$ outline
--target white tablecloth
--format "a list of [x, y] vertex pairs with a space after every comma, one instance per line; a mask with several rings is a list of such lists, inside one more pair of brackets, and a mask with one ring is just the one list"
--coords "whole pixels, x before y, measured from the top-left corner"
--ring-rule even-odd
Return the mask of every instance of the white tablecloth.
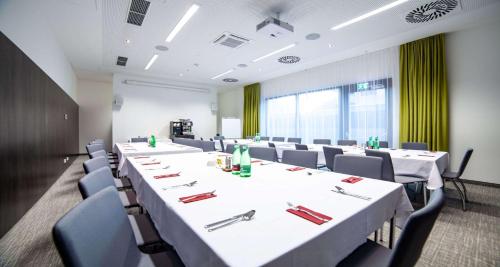
[[151, 147], [145, 142], [135, 142], [133, 143], [116, 143], [113, 148], [113, 152], [118, 155], [119, 163], [117, 169], [120, 176], [126, 176], [128, 173], [128, 167], [126, 163], [126, 158], [130, 156], [138, 156], [142, 155], [147, 156], [153, 155], [172, 154], [202, 152], [202, 149], [183, 145], [169, 142], [157, 142], [156, 147]]
[[[208, 167], [206, 162], [215, 161], [216, 153], [194, 153], [187, 154], [153, 156], [164, 165], [170, 165], [168, 172], [164, 170], [146, 170], [151, 166], [142, 166], [139, 160], [129, 157], [130, 166], [128, 175], [137, 193], [138, 200], [148, 211], [162, 238], [175, 247], [178, 254], [187, 266], [303, 266], [307, 265], [324, 266], [334, 266], [365, 241], [368, 235], [382, 226], [383, 222], [395, 215], [405, 217], [413, 210], [402, 185], [378, 180], [366, 179], [354, 184], [341, 182], [347, 175], [325, 172], [319, 174], [307, 175], [307, 170], [292, 172], [287, 171], [288, 165], [277, 163], [263, 166], [255, 162], [252, 167], [252, 177], [243, 179], [212, 166]], [[297, 205], [302, 205], [332, 217], [333, 220], [322, 225], [317, 225], [287, 212], [287, 201]], [[253, 209], [257, 211], [255, 217], [252, 221], [238, 223], [210, 233], [203, 226]], [[178, 201], [179, 197], [212, 191], [216, 190], [217, 197], [187, 204]], [[372, 197], [370, 201], [355, 198], [330, 191], [335, 185], [342, 186], [347, 191]], [[154, 179], [153, 175], [182, 171], [179, 177], [159, 179]], [[199, 181], [195, 186], [164, 190], [163, 187], [187, 183], [193, 181]]]

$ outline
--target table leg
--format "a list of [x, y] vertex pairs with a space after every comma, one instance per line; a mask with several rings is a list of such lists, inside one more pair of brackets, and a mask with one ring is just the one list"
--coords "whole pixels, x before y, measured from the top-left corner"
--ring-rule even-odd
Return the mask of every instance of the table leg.
[[394, 217], [393, 216], [390, 220], [389, 238], [389, 248], [391, 249], [393, 248], [394, 236], [394, 229], [395, 225], [394, 221]]

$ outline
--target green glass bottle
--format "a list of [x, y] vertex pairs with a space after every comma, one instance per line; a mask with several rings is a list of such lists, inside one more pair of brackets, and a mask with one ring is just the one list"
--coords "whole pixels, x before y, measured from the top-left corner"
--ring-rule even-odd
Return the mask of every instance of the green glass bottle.
[[373, 140], [372, 136], [370, 136], [368, 142], [368, 149], [372, 149], [373, 147]]
[[149, 140], [149, 145], [154, 148], [155, 146], [156, 148], [156, 139], [154, 135], [151, 135], [151, 136]]
[[232, 158], [232, 174], [237, 175], [241, 174], [240, 173], [240, 165], [241, 157], [240, 146], [237, 144], [235, 144], [233, 153]]
[[250, 177], [251, 175], [251, 159], [249, 154], [249, 150], [247, 145], [242, 145], [241, 147], [241, 151], [240, 170], [240, 177]]
[[374, 144], [374, 148], [376, 149], [379, 149], [380, 147], [379, 139], [377, 135], [375, 138]]
[[260, 137], [260, 133], [256, 133], [255, 140], [256, 142], [260, 142], [261, 138]]

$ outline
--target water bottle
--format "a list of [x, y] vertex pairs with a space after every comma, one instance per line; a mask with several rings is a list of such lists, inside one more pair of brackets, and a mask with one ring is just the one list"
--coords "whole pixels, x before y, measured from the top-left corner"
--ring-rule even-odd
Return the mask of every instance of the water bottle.
[[154, 135], [151, 135], [151, 136], [149, 140], [149, 145], [154, 148], [155, 146], [156, 148], [156, 139]]
[[370, 136], [368, 142], [368, 149], [372, 149], [373, 147], [373, 141], [372, 136]]
[[240, 147], [237, 143], [236, 145], [235, 143], [234, 148], [232, 160], [232, 174], [237, 175], [241, 174], [240, 173], [240, 166], [241, 156]]
[[375, 138], [374, 145], [374, 149], [379, 149], [380, 147], [379, 139], [377, 135]]
[[261, 137], [260, 139], [260, 133], [256, 133], [255, 140], [256, 142], [260, 142]]
[[242, 145], [241, 148], [240, 170], [240, 177], [250, 177], [251, 175], [251, 159], [249, 154], [249, 150], [247, 145]]

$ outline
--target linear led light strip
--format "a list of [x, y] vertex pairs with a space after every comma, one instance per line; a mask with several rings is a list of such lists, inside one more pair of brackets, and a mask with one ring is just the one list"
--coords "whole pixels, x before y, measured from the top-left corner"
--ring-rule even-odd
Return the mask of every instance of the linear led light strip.
[[408, 1], [409, 0], [398, 0], [374, 10], [364, 14], [360, 16], [340, 24], [332, 27], [331, 30], [337, 30], [355, 23], [368, 18], [375, 15], [402, 4]]
[[153, 82], [138, 80], [123, 80], [123, 83], [129, 85], [144, 86], [162, 88], [177, 90], [188, 91], [204, 93], [209, 93], [210, 89], [206, 88], [196, 87], [191, 87], [166, 83]]
[[253, 60], [252, 61], [252, 62], [256, 62], [271, 56], [273, 55], [281, 52], [287, 50], [296, 46], [296, 43], [294, 43], [274, 51], [265, 55], [260, 57]]
[[230, 73], [234, 71], [234, 69], [231, 69], [227, 71], [217, 75], [211, 78], [213, 80], [214, 80], [220, 77]]
[[147, 64], [145, 68], [145, 70], [148, 70], [157, 59], [159, 55], [157, 54], [153, 55], [153, 56]]
[[174, 28], [167, 37], [165, 41], [167, 42], [171, 42], [175, 37], [178, 33], [191, 18], [197, 11], [199, 8], [199, 6], [195, 4], [193, 4], [187, 11]]

